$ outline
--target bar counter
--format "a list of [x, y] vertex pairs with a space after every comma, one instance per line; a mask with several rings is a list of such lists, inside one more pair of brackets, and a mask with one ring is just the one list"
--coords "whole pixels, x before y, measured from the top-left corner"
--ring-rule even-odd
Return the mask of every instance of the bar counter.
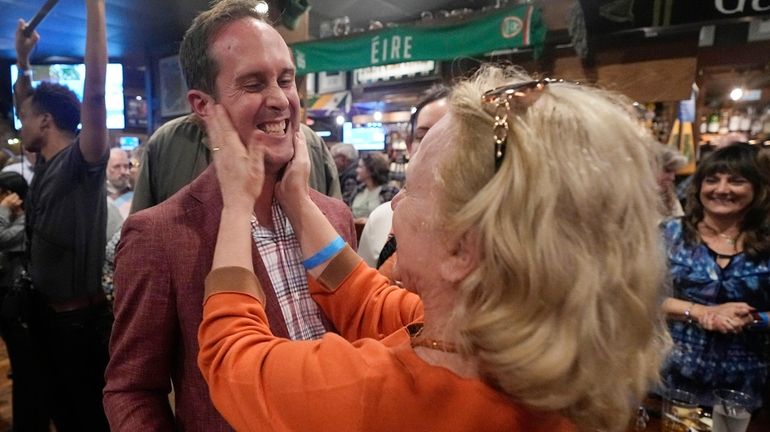
[[[747, 432], [770, 432], [770, 408], [764, 407], [753, 414]], [[645, 429], [642, 429], [641, 432], [661, 432], [662, 428], [661, 419], [659, 414], [660, 406], [660, 400], [652, 401], [648, 399], [645, 402], [645, 407], [651, 408], [654, 414], [650, 414], [650, 418]], [[631, 420], [631, 422], [627, 432], [640, 432], [635, 426], [636, 416], [634, 416]]]

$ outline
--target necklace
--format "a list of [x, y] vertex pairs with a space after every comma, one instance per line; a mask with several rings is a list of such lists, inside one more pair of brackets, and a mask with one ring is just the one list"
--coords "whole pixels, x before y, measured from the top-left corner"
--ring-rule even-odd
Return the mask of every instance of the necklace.
[[718, 233], [718, 236], [724, 240], [728, 245], [735, 245], [736, 241], [738, 236], [734, 237], [732, 237], [728, 235], [722, 233]]
[[454, 343], [450, 342], [432, 339], [421, 336], [421, 333], [423, 329], [423, 324], [417, 323], [415, 324], [411, 324], [407, 326], [407, 330], [411, 338], [411, 346], [416, 347], [418, 346], [449, 353], [457, 353], [458, 351], [456, 346]]
[[707, 224], [703, 222], [704, 227], [706, 228], [714, 234], [715, 234], [720, 238], [727, 244], [731, 246], [735, 246], [739, 237], [741, 236], [740, 230], [737, 235], [733, 236], [728, 235], [723, 232], [719, 232], [718, 230]]

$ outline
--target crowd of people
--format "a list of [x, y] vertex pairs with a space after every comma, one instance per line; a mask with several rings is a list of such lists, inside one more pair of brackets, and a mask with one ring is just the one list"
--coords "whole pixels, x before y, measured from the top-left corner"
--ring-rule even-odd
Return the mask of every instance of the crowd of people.
[[[589, 85], [531, 77], [519, 68], [486, 64], [470, 77], [430, 89], [413, 112], [409, 140], [410, 164], [401, 190], [389, 183], [387, 156], [376, 152], [360, 153], [350, 144], [327, 145], [301, 121], [293, 55], [281, 36], [247, 0], [221, 0], [196, 17], [182, 39], [179, 55], [192, 113], [164, 124], [137, 150], [109, 149], [103, 97], [107, 52], [104, 0], [84, 0], [87, 17], [86, 74], [83, 103], [67, 87], [44, 83], [33, 89], [29, 78], [30, 56], [41, 37], [20, 20], [15, 38], [20, 76], [14, 87], [24, 152], [18, 166], [7, 166], [0, 175], [0, 333], [6, 342], [13, 372], [13, 426], [20, 431], [88, 431], [184, 430], [197, 431], [260, 430], [623, 431], [645, 395], [676, 389], [693, 393], [702, 407], [712, 406], [716, 388], [746, 392], [755, 410], [767, 404], [770, 334], [760, 312], [770, 311], [770, 153], [753, 144], [735, 143], [720, 147], [697, 163], [683, 207], [674, 191], [675, 173], [686, 160], [638, 125], [627, 98]], [[355, 225], [364, 225], [359, 245]]]

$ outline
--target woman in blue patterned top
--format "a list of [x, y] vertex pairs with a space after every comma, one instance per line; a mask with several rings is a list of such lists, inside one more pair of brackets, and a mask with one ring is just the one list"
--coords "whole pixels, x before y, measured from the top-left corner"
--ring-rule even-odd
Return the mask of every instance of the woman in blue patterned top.
[[750, 330], [752, 322], [751, 311], [770, 311], [770, 187], [767, 176], [767, 167], [761, 168], [756, 147], [741, 142], [717, 150], [699, 165], [694, 175], [685, 217], [666, 222], [664, 226], [674, 297], [666, 299], [663, 305], [675, 345], [663, 368], [663, 380], [668, 387], [690, 390], [697, 395], [702, 406], [713, 405], [713, 390], [723, 387], [738, 390], [753, 396], [757, 408], [761, 403], [761, 396], [767, 378], [770, 361], [770, 333]]

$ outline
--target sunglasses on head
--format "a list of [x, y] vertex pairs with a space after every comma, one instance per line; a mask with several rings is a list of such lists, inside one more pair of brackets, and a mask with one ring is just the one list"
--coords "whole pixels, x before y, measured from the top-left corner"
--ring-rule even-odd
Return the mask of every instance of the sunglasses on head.
[[485, 92], [482, 96], [482, 102], [494, 108], [494, 116], [495, 172], [499, 169], [505, 154], [509, 128], [508, 115], [512, 108], [527, 108], [534, 104], [549, 84], [568, 82], [558, 79], [543, 78], [545, 79], [528, 81], [506, 85]]

